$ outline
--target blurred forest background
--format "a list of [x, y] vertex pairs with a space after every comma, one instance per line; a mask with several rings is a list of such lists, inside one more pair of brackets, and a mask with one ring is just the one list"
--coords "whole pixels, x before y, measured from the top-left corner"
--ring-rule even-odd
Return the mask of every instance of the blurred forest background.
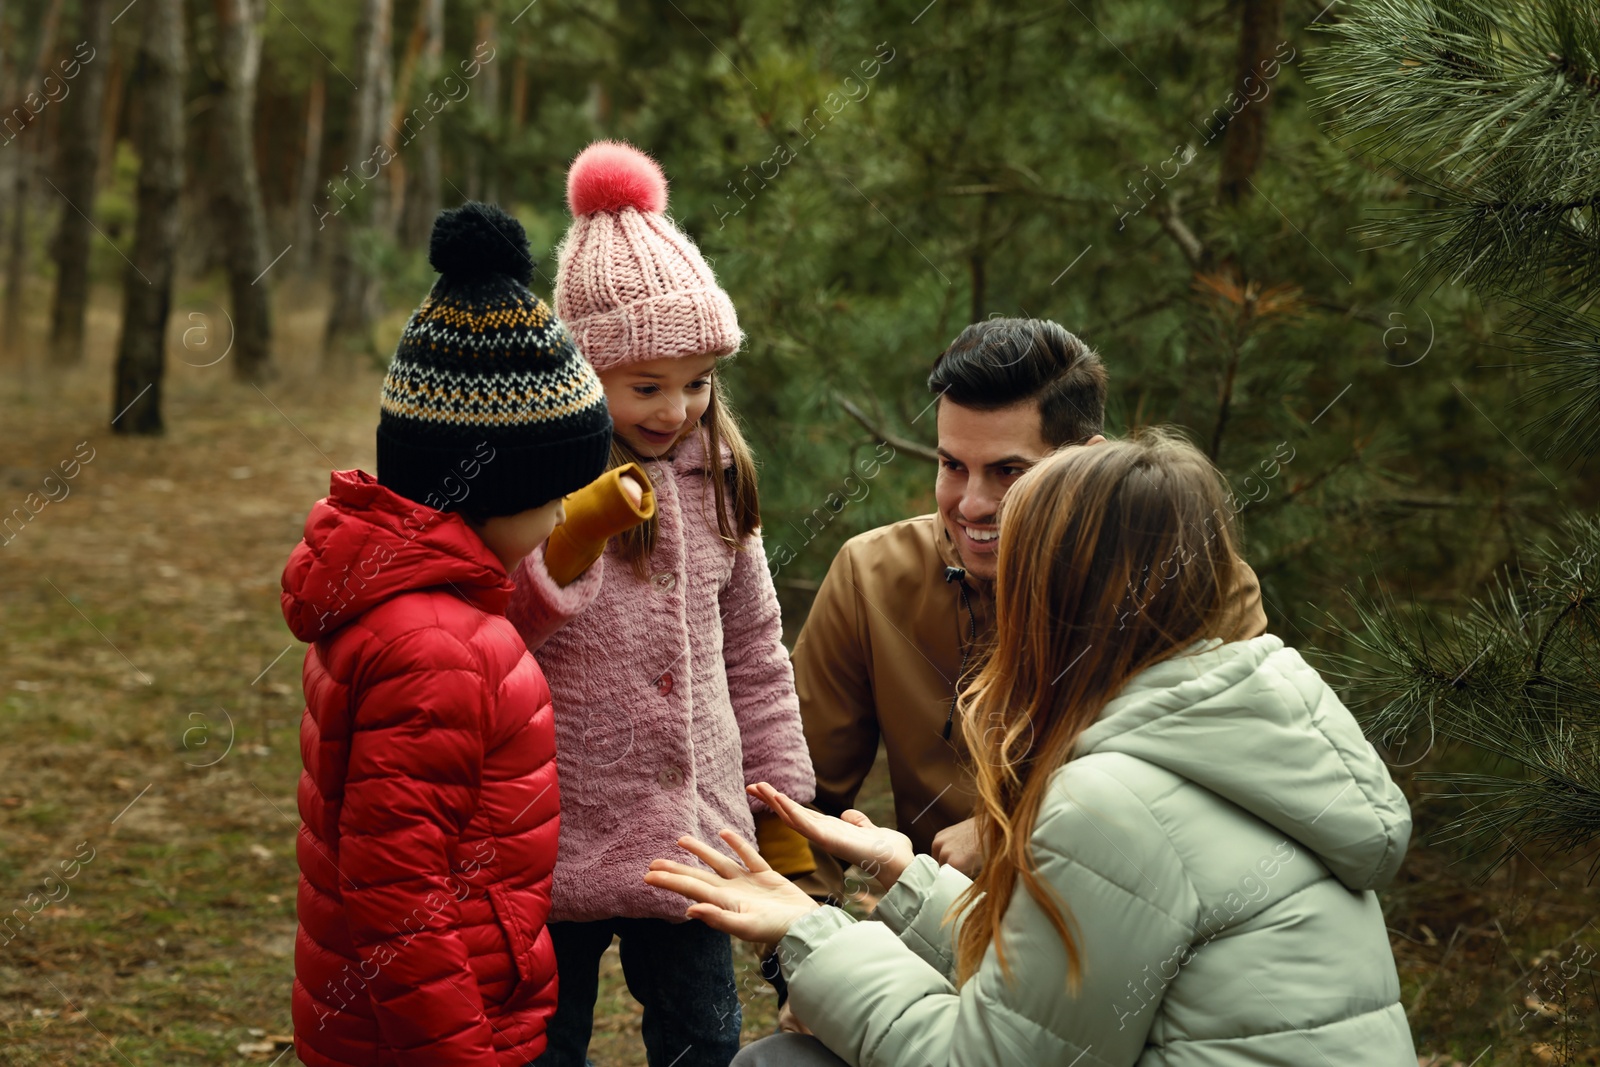
[[[670, 210], [711, 258], [750, 339], [726, 377], [761, 463], [766, 538], [792, 639], [834, 551], [849, 535], [934, 508], [929, 364], [964, 324], [992, 315], [1053, 318], [1098, 348], [1111, 372], [1110, 433], [1158, 423], [1184, 426], [1231, 479], [1273, 630], [1338, 672], [1416, 806], [1416, 848], [1385, 903], [1422, 1064], [1600, 1063], [1591, 836], [1599, 820], [1591, 578], [1600, 534], [1573, 518], [1594, 513], [1594, 342], [1600, 10], [1566, 0], [1515, 5], [1287, 0], [771, 3], [754, 0], [349, 0], [0, 0], [0, 412], [5, 664], [0, 665], [0, 886], [23, 918], [0, 933], [0, 1061], [22, 1064], [288, 1062], [300, 653], [277, 615], [277, 574], [331, 468], [372, 467], [378, 380], [408, 314], [431, 284], [425, 241], [435, 211], [471, 198], [499, 201], [528, 227], [548, 299], [568, 162], [591, 139], [623, 137], [657, 156], [672, 182]], [[595, 1062], [643, 1063], [635, 1012], [610, 961]], [[746, 960], [747, 1035], [770, 1031], [776, 1007]], [[896, 456], [868, 479], [858, 473], [886, 440]], [[1543, 575], [1589, 545], [1569, 583]]]

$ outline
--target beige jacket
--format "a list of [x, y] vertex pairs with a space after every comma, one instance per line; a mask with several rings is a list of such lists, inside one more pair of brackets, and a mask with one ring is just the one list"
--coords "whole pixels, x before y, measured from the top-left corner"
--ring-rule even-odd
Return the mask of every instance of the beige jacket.
[[[930, 513], [860, 534], [843, 545], [823, 582], [791, 656], [804, 729], [817, 776], [816, 807], [834, 816], [853, 805], [882, 740], [886, 749], [898, 828], [910, 837], [918, 853], [929, 853], [935, 833], [972, 815], [975, 798], [959, 728], [952, 722], [948, 741], [944, 736], [960, 674], [976, 663], [978, 647], [993, 634], [993, 583], [967, 576], [967, 605], [962, 605], [961, 584], [944, 580], [945, 567], [959, 566], [959, 555], [939, 515]], [[1229, 641], [1253, 638], [1266, 630], [1258, 580], [1246, 565], [1229, 622], [1217, 636]]]

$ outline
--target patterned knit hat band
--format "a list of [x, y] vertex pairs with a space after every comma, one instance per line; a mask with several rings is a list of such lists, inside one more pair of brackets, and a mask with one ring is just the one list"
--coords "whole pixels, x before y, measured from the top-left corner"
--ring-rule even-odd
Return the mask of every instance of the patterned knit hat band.
[[580, 154], [568, 174], [568, 203], [575, 218], [560, 246], [555, 301], [557, 310], [572, 331], [585, 358], [599, 371], [646, 360], [702, 354], [732, 355], [743, 340], [733, 305], [693, 241], [666, 216], [667, 183], [658, 165], [641, 151], [620, 142], [597, 142]]

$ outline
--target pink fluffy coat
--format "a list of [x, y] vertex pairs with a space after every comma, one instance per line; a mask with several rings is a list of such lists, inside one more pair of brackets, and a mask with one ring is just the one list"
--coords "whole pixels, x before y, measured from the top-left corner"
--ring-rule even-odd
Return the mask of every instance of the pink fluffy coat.
[[715, 833], [725, 827], [753, 837], [752, 804], [744, 785], [766, 780], [801, 802], [813, 799], [815, 780], [802, 729], [788, 654], [781, 642], [780, 610], [758, 533], [736, 552], [719, 537], [699, 433], [666, 459], [646, 464], [656, 495], [660, 534], [643, 581], [610, 545], [601, 560], [570, 586], [557, 587], [545, 569], [542, 548], [522, 561], [512, 574], [515, 588], [507, 613], [542, 666], [554, 697], [558, 771], [562, 797], [559, 845], [552, 895], [551, 921], [584, 921], [615, 917], [684, 918], [684, 898], [646, 885], [641, 878], [657, 856], [698, 863], [675, 843], [684, 833], [720, 845]]

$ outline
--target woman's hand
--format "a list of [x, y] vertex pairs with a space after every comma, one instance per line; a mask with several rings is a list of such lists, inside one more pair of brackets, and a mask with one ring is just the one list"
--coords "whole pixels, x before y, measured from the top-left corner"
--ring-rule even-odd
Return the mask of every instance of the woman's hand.
[[748, 942], [775, 943], [783, 938], [794, 921], [820, 906], [782, 874], [775, 873], [761, 857], [754, 845], [726, 828], [718, 834], [743, 860], [742, 866], [709, 845], [691, 836], [680, 837], [677, 844], [703, 861], [710, 871], [664, 859], [653, 860], [644, 878], [647, 884], [678, 893], [696, 902], [687, 909], [687, 915]]
[[764, 782], [747, 787], [747, 792], [767, 804], [786, 824], [821, 847], [829, 853], [857, 866], [887, 889], [892, 887], [915, 856], [910, 839], [897, 831], [875, 825], [864, 813], [854, 809], [847, 810], [841, 818], [833, 818], [806, 808]]

